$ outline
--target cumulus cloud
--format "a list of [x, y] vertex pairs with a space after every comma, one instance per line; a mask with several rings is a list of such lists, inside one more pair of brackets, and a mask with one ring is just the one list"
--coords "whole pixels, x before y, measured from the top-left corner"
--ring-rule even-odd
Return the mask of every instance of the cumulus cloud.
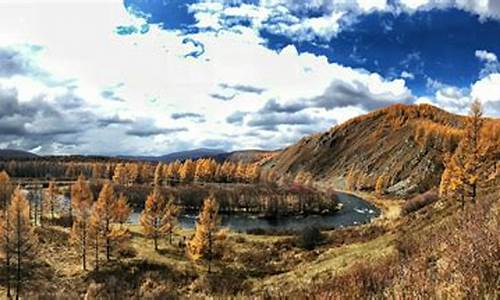
[[468, 87], [462, 88], [445, 84], [434, 80], [428, 80], [428, 87], [434, 90], [434, 94], [430, 96], [419, 97], [415, 103], [430, 103], [452, 112], [460, 114], [467, 114], [471, 103], [474, 99], [478, 99], [483, 103], [485, 110], [485, 114], [488, 116], [496, 116], [500, 115], [500, 89], [497, 88], [500, 86], [500, 73], [494, 73], [486, 76], [473, 83]]
[[201, 29], [220, 31], [243, 25], [251, 27], [258, 31], [267, 31], [272, 33], [286, 36], [297, 41], [328, 41], [337, 36], [339, 32], [347, 29], [363, 15], [375, 12], [389, 12], [394, 14], [405, 13], [411, 13], [424, 10], [455, 8], [479, 16], [481, 21], [489, 19], [500, 19], [500, 2], [496, 0], [397, 0], [393, 1], [383, 0], [357, 0], [335, 1], [326, 0], [314, 1], [279, 0], [269, 0], [252, 3], [244, 3], [232, 1], [200, 1], [189, 5], [189, 11], [193, 13], [197, 22], [196, 26]]
[[21, 51], [13, 47], [0, 47], [0, 78], [4, 77], [7, 78], [17, 75], [25, 75], [36, 71], [36, 68], [33, 64], [31, 60], [22, 52], [35, 52], [40, 49], [37, 47], [34, 46], [30, 47], [23, 47]]
[[486, 62], [496, 62], [498, 61], [497, 57], [494, 53], [486, 51], [487, 50], [476, 50], [475, 52], [475, 56], [479, 59]]
[[487, 76], [474, 83], [471, 88], [471, 98], [481, 100], [490, 110], [485, 111], [491, 115], [500, 115], [500, 73], [495, 73]]
[[441, 9], [454, 8], [462, 10], [479, 16], [479, 18], [483, 21], [487, 19], [500, 19], [500, 3], [496, 0], [400, 0], [401, 7], [400, 9], [412, 11], [421, 10]]
[[[25, 63], [30, 56], [2, 56], [0, 63], [6, 66], [0, 82], [16, 87], [17, 95], [12, 95], [18, 102], [0, 101], [1, 111], [19, 111], [0, 117], [0, 127], [6, 138], [0, 144], [0, 148], [8, 144], [40, 149], [41, 153], [160, 154], [200, 146], [221, 145], [228, 148], [279, 148], [296, 141], [303, 135], [324, 130], [337, 123], [379, 107], [394, 103], [412, 103], [415, 98], [403, 79], [411, 79], [411, 74], [401, 74], [401, 79], [391, 80], [365, 70], [346, 67], [315, 54], [298, 52], [295, 46], [289, 45], [278, 51], [268, 49], [259, 31], [264, 30], [280, 32], [298, 39], [328, 39], [356, 20], [359, 15], [375, 11], [389, 11], [395, 6], [384, 1], [277, 1], [273, 0], [230, 5], [225, 2], [198, 2], [189, 6], [198, 21], [189, 31], [168, 30], [156, 25], [149, 25], [146, 32], [140, 33], [144, 19], [129, 13], [121, 3], [108, 2], [97, 4], [93, 1], [59, 5], [56, 13], [53, 4], [34, 4], [36, 9], [28, 10], [14, 3], [0, 10], [0, 44], [17, 45], [27, 42], [44, 46], [35, 60], [58, 84], [50, 84], [31, 74]], [[466, 97], [468, 92], [441, 90], [432, 97], [444, 101]], [[492, 75], [471, 90], [484, 95], [488, 87], [497, 82]], [[11, 93], [4, 91], [4, 100]], [[203, 127], [196, 123], [204, 119]], [[14, 33], [9, 28], [19, 28]]]
[[494, 73], [500, 73], [500, 64], [497, 57], [495, 53], [486, 51], [487, 50], [475, 50], [475, 55], [480, 61], [484, 62], [484, 65], [480, 72], [480, 77], [482, 78]]

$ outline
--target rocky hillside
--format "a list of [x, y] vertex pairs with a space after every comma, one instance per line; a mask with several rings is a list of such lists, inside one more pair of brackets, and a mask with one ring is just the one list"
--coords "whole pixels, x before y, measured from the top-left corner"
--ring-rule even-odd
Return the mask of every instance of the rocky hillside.
[[394, 105], [350, 120], [324, 133], [306, 137], [274, 156], [265, 163], [266, 168], [274, 169], [277, 174], [295, 176], [300, 170], [311, 174], [314, 179], [339, 189], [355, 188], [361, 190], [374, 190], [377, 184], [386, 193], [405, 197], [427, 190], [439, 183], [444, 166], [443, 162], [445, 154], [453, 152], [459, 143], [465, 123], [465, 117], [452, 114], [432, 106], [423, 105]]

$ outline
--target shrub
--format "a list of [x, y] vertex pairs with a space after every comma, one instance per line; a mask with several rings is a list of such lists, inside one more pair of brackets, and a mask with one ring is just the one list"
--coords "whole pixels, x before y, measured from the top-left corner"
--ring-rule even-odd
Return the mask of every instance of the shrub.
[[312, 250], [324, 240], [324, 237], [318, 227], [314, 226], [308, 226], [299, 232], [296, 238], [296, 244], [301, 248], [308, 250]]
[[418, 195], [411, 199], [406, 202], [402, 209], [402, 215], [405, 216], [416, 211], [421, 209], [426, 206], [431, 204], [437, 201], [439, 197], [437, 189], [432, 189], [422, 194]]

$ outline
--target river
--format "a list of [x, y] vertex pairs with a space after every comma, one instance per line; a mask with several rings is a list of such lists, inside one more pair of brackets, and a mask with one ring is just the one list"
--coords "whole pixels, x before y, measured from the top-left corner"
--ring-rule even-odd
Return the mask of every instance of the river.
[[[259, 218], [254, 215], [241, 213], [221, 215], [221, 226], [226, 227], [232, 230], [244, 232], [253, 230], [290, 231], [298, 231], [308, 226], [316, 226], [322, 229], [332, 229], [369, 223], [374, 218], [380, 215], [380, 210], [372, 204], [362, 199], [352, 195], [344, 193], [338, 193], [338, 199], [342, 206], [340, 210], [330, 215], [289, 216], [271, 220]], [[178, 217], [180, 227], [193, 228], [195, 225], [196, 215], [190, 214], [183, 214]], [[138, 223], [140, 213], [132, 213], [130, 223], [134, 224]]]

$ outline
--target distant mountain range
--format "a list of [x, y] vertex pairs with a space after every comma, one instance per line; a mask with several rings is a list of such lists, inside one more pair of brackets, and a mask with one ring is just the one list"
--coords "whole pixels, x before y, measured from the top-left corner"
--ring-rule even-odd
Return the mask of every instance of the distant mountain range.
[[168, 162], [172, 162], [176, 160], [199, 159], [199, 158], [214, 157], [220, 155], [226, 154], [225, 150], [216, 149], [200, 148], [192, 150], [176, 152], [160, 156], [118, 156], [118, 158], [128, 159], [132, 160], [155, 161]]
[[[241, 161], [248, 163], [257, 161], [269, 153], [273, 153], [272, 151], [258, 150], [244, 150], [229, 152], [219, 149], [200, 148], [198, 149], [176, 152], [160, 156], [137, 156], [119, 155], [114, 157], [110, 156], [109, 158], [117, 159], [136, 160], [155, 162], [172, 162], [176, 160], [183, 161], [189, 159], [195, 160], [201, 158], [212, 158], [218, 161], [222, 161], [229, 160], [234, 162]], [[0, 149], [0, 159], [31, 159], [43, 157], [27, 151], [8, 149]], [[67, 158], [73, 157], [80, 159], [94, 159], [92, 158], [106, 159], [105, 157], [95, 156], [76, 155]], [[57, 158], [57, 156], [46, 156], [52, 158]]]
[[20, 159], [35, 158], [39, 157], [39, 156], [33, 153], [27, 151], [10, 149], [0, 149], [0, 158], [3, 159]]

